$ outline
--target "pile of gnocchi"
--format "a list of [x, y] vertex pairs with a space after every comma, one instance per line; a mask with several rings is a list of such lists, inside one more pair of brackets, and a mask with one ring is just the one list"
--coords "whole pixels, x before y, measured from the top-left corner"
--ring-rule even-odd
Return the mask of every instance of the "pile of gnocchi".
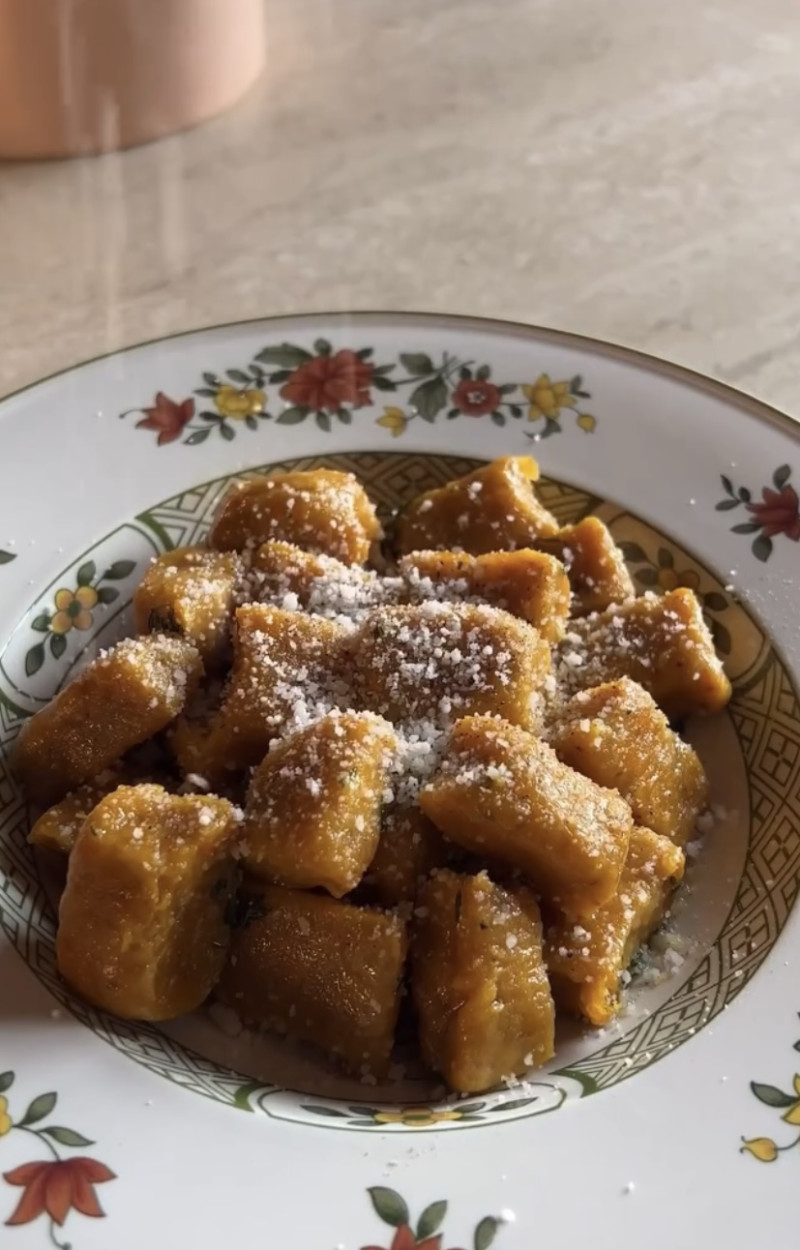
[[684, 870], [684, 846], [709, 798], [702, 762], [673, 726], [689, 715], [718, 713], [732, 693], [695, 597], [689, 589], [638, 596], [609, 530], [594, 516], [561, 528], [534, 493], [539, 468], [531, 457], [504, 457], [412, 500], [384, 535], [372, 502], [353, 474], [324, 470], [244, 477], [223, 498], [204, 545], [168, 552], [152, 561], [134, 597], [135, 635], [99, 655], [27, 723], [15, 747], [15, 770], [36, 813], [29, 841], [67, 862], [55, 944], [60, 974], [88, 1002], [124, 1018], [168, 1020], [214, 1000], [232, 1008], [245, 1024], [314, 1043], [368, 1084], [388, 1073], [400, 1013], [414, 1024], [422, 1059], [455, 1093], [481, 1092], [551, 1059], [557, 1010], [602, 1027], [619, 1011], [622, 980], [632, 958], [662, 919]]

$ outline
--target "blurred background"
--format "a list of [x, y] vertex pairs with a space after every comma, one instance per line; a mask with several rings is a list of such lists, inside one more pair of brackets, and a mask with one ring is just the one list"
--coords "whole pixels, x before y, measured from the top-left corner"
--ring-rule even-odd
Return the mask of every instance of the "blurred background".
[[[481, 0], [264, 0], [264, 69], [236, 104], [205, 123], [142, 146], [69, 160], [0, 161], [0, 394], [90, 356], [147, 338], [218, 322], [286, 312], [351, 309], [441, 310], [525, 320], [620, 341], [695, 366], [791, 410], [796, 407], [794, 368], [800, 346], [800, 7], [792, 0], [671, 0]], [[152, 47], [159, 82], [169, 81], [169, 44], [139, 21], [139, 56]], [[251, 68], [235, 55], [225, 74], [251, 78]], [[62, 27], [58, 55], [69, 60], [69, 31]], [[70, 16], [83, 0], [56, 0]], [[212, 48], [207, 72], [220, 69]]]

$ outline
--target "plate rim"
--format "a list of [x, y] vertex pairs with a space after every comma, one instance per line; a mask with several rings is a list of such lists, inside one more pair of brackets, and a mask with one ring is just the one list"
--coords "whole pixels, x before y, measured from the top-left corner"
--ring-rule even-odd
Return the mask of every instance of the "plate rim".
[[44, 384], [79, 371], [91, 365], [126, 356], [143, 349], [210, 332], [232, 330], [289, 321], [304, 321], [328, 324], [364, 323], [384, 319], [398, 325], [425, 323], [432, 327], [454, 322], [456, 327], [485, 333], [514, 332], [567, 348], [571, 346], [600, 357], [634, 365], [646, 372], [655, 373], [716, 397], [760, 421], [783, 430], [800, 443], [800, 410], [796, 416], [745, 389], [720, 380], [692, 367], [615, 340], [514, 319], [449, 312], [378, 309], [278, 313], [203, 324], [137, 341], [88, 357], [37, 378], [0, 396], [0, 415], [5, 404]]

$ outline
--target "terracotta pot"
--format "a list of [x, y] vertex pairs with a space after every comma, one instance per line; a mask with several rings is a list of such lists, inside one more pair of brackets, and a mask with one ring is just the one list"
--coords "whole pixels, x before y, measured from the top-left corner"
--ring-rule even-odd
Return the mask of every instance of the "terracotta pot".
[[79, 155], [130, 146], [152, 140], [208, 119], [232, 105], [255, 81], [264, 65], [264, 0], [0, 0], [0, 158], [35, 158]]

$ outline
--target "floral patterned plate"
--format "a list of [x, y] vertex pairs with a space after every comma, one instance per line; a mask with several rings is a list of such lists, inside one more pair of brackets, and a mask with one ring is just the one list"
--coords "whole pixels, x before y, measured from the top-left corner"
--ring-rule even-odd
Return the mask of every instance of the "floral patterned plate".
[[[800, 878], [800, 649], [796, 622], [800, 573], [800, 438], [790, 419], [715, 382], [626, 350], [552, 331], [459, 318], [360, 314], [250, 322], [162, 340], [88, 363], [18, 393], [0, 404], [3, 479], [0, 519], [0, 1244], [13, 1250], [48, 1246], [123, 1250], [175, 1244], [210, 1250], [224, 1243], [303, 1250], [524, 1250], [592, 1244], [596, 1249], [795, 1246], [797, 1171], [800, 1156], [800, 921], [795, 904]], [[525, 452], [542, 462], [544, 501], [564, 522], [595, 510], [612, 526], [640, 589], [689, 586], [697, 592], [735, 687], [730, 710], [714, 723], [689, 727], [711, 773], [716, 815], [676, 906], [670, 976], [635, 976], [624, 1015], [612, 1029], [563, 1029], [556, 1059], [531, 1081], [466, 1100], [447, 1099], [411, 1062], [401, 1082], [371, 1087], [347, 1080], [308, 1050], [255, 1036], [215, 1009], [161, 1028], [120, 1023], [71, 996], [55, 971], [52, 870], [26, 847], [27, 811], [7, 765], [7, 752], [25, 719], [66, 681], [76, 664], [126, 631], [132, 589], [151, 555], [202, 536], [229, 477], [258, 466], [330, 464], [355, 470], [384, 510], [496, 454]]]

